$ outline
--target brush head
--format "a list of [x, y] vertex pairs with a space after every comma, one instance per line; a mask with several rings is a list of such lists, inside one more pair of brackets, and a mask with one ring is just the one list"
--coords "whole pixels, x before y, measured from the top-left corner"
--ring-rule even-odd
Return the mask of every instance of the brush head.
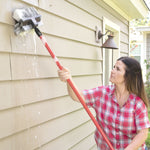
[[17, 35], [21, 33], [22, 32], [33, 29], [34, 28], [42, 24], [41, 20], [41, 16], [36, 10], [34, 7], [31, 7], [27, 8], [23, 8], [17, 9], [13, 12], [13, 16], [12, 16], [15, 21], [14, 31]]

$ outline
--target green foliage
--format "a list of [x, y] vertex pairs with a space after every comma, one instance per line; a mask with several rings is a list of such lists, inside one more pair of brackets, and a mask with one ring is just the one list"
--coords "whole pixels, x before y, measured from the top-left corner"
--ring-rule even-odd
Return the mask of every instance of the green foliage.
[[[145, 60], [146, 67], [147, 71], [146, 78], [146, 84], [145, 82], [146, 92], [149, 100], [150, 102], [150, 58], [149, 60]], [[146, 144], [149, 149], [150, 147], [150, 128], [149, 130], [148, 137], [146, 141]], [[149, 121], [150, 119], [150, 109], [149, 107], [148, 113]]]
[[145, 60], [146, 68], [147, 69], [146, 80], [145, 86], [147, 95], [149, 100], [150, 100], [150, 58], [149, 60]]
[[141, 27], [146, 26], [150, 26], [150, 17], [149, 16], [143, 19], [135, 19], [130, 22], [130, 25], [136, 27], [138, 27], [143, 26]]
[[146, 141], [147, 142], [145, 142], [147, 147], [150, 148], [150, 132], [148, 133], [148, 137]]
[[149, 108], [148, 115], [150, 121], [150, 110]]
[[[147, 142], [145, 142], [147, 147], [150, 148], [150, 128], [149, 130], [148, 137], [146, 141]], [[149, 119], [150, 121], [150, 108], [148, 112]]]

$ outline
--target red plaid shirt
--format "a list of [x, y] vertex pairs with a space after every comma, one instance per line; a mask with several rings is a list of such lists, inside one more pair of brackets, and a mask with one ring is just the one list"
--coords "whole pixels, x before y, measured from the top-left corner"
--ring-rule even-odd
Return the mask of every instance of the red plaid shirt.
[[[124, 150], [124, 149], [132, 140], [137, 133], [137, 131], [143, 129], [148, 128], [150, 127], [150, 123], [148, 119], [148, 115], [146, 106], [140, 98], [133, 94], [130, 94], [130, 95], [127, 101], [124, 105], [124, 106], [120, 108], [119, 104], [118, 104], [114, 94], [115, 88], [114, 84], [110, 86], [103, 86], [88, 90], [84, 90], [83, 92], [85, 99], [86, 104], [94, 108], [96, 112], [96, 118], [99, 124], [107, 136], [109, 141], [110, 141], [115, 150]], [[96, 128], [95, 135], [95, 139], [97, 144], [98, 150], [110, 150], [110, 149], [105, 141], [97, 129]], [[138, 149], [140, 150], [144, 150], [145, 148], [145, 144], [144, 144]]]

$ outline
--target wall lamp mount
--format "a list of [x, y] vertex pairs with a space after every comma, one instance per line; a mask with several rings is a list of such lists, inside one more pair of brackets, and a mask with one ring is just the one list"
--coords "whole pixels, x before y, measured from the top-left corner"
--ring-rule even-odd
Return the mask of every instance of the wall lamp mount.
[[101, 48], [114, 49], [118, 49], [117, 45], [115, 43], [113, 38], [114, 38], [113, 32], [111, 30], [107, 30], [105, 34], [102, 33], [100, 29], [96, 26], [96, 32], [95, 37], [96, 35], [96, 42], [99, 43], [101, 38], [107, 34], [110, 33], [108, 36], [108, 39], [103, 43], [105, 44], [102, 44]]

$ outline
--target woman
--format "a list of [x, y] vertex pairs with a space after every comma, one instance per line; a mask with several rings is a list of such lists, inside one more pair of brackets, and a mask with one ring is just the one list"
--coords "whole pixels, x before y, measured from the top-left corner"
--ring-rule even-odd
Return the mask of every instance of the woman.
[[[83, 97], [87, 105], [94, 108], [96, 112], [96, 118], [99, 124], [104, 131], [115, 150], [145, 150], [146, 148], [145, 141], [147, 137], [148, 133], [148, 128], [150, 127], [150, 123], [148, 119], [147, 106], [148, 108], [148, 100], [144, 89], [144, 85], [142, 77], [142, 73], [140, 64], [135, 59], [128, 57], [120, 57], [117, 61], [111, 73], [110, 80], [113, 84], [108, 86], [102, 86], [88, 90], [84, 90], [80, 93]], [[98, 150], [109, 150], [109, 148], [105, 141], [99, 132], [96, 129], [95, 134], [95, 139], [97, 144]], [[65, 68], [58, 72], [59, 76], [62, 81], [66, 81], [69, 77], [71, 80], [71, 76], [68, 70]], [[69, 85], [67, 84], [69, 94], [74, 101], [79, 101]]]

